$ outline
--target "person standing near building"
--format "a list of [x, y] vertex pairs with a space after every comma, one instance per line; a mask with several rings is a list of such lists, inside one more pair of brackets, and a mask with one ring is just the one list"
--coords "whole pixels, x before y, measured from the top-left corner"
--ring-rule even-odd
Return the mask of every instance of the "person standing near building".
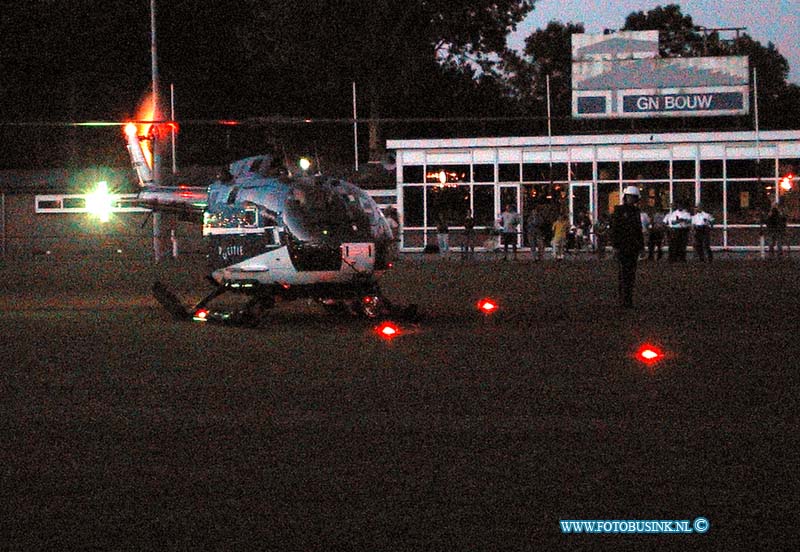
[[552, 229], [553, 236], [552, 243], [554, 259], [559, 260], [564, 260], [564, 253], [569, 226], [569, 222], [565, 214], [561, 213], [553, 224]]
[[691, 222], [694, 234], [694, 246], [695, 252], [700, 262], [704, 262], [707, 258], [710, 263], [713, 259], [713, 255], [710, 246], [710, 236], [714, 221], [714, 217], [710, 214], [704, 211], [701, 204], [697, 204], [694, 215], [692, 217]]
[[605, 255], [605, 250], [608, 244], [609, 232], [609, 222], [606, 214], [601, 214], [594, 226], [594, 230], [593, 230], [596, 242], [596, 252], [598, 260], [602, 260]]
[[[651, 223], [651, 219], [647, 212], [640, 208], [640, 216], [643, 234], [643, 237], [646, 243], [648, 240]], [[642, 258], [644, 255], [644, 247], [642, 253]]]
[[691, 216], [681, 205], [673, 203], [672, 209], [665, 217], [664, 221], [668, 231], [668, 260], [671, 262], [686, 262], [686, 250], [688, 243], [688, 236], [691, 223]]
[[592, 243], [591, 237], [592, 229], [592, 222], [590, 214], [584, 211], [578, 215], [576, 222], [577, 234], [579, 241], [577, 248], [579, 250], [583, 250], [584, 244], [587, 248], [587, 252], [591, 251]]
[[662, 209], [657, 209], [654, 213], [651, 219], [648, 235], [648, 260], [654, 260], [652, 259], [660, 260], [662, 257], [662, 248], [664, 239], [665, 227], [664, 218], [665, 220], [665, 214]]
[[539, 211], [535, 206], [531, 211], [525, 225], [529, 245], [531, 249], [532, 256], [535, 254], [534, 260], [539, 261], [543, 260], [545, 247], [544, 228], [543, 230], [544, 220]]
[[440, 253], [442, 256], [446, 256], [449, 250], [449, 228], [444, 215], [440, 214], [438, 218], [437, 228], [437, 239]]
[[504, 255], [503, 260], [507, 260], [509, 244], [513, 249], [513, 259], [517, 260], [517, 230], [521, 221], [514, 205], [508, 204], [500, 216], [503, 250]]
[[644, 239], [640, 211], [637, 205], [641, 194], [637, 186], [629, 186], [624, 189], [623, 204], [616, 207], [612, 216], [611, 227], [612, 244], [616, 252], [618, 267], [619, 296], [621, 305], [625, 308], [633, 308], [633, 292], [638, 258], [644, 247]]
[[769, 242], [769, 257], [772, 258], [775, 256], [775, 250], [777, 247], [777, 255], [782, 257], [783, 249], [783, 244], [785, 236], [787, 222], [787, 218], [780, 208], [779, 204], [775, 203], [766, 219], [765, 225], [767, 238]]
[[470, 210], [467, 210], [464, 222], [464, 236], [462, 244], [462, 258], [465, 260], [471, 259], [474, 255], [474, 242], [475, 238], [474, 223], [474, 219]]
[[392, 258], [396, 258], [397, 256], [400, 237], [399, 230], [399, 223], [397, 210], [393, 208], [388, 208], [385, 214], [385, 217], [392, 233], [392, 243], [391, 241]]

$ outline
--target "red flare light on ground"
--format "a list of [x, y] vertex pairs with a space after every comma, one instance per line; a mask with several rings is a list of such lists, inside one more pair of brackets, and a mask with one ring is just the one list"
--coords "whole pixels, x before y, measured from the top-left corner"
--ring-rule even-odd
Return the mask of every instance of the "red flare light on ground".
[[494, 312], [498, 309], [498, 305], [496, 301], [488, 298], [485, 298], [480, 300], [477, 304], [478, 309], [485, 314], [490, 314]]
[[662, 350], [654, 345], [644, 344], [637, 351], [635, 355], [636, 359], [646, 364], [653, 364], [664, 358], [664, 354]]
[[384, 322], [375, 328], [375, 332], [381, 337], [385, 339], [391, 339], [400, 335], [400, 329], [397, 325], [392, 322]]

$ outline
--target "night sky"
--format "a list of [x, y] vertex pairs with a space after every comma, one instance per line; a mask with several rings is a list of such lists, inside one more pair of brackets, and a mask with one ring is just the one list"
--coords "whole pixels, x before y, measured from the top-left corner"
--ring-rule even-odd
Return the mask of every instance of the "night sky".
[[[93, 163], [126, 164], [127, 156], [119, 128], [68, 128], [59, 124], [80, 121], [123, 121], [132, 117], [151, 86], [150, 0], [28, 0], [5, 3], [0, 14], [0, 64], [4, 73], [0, 84], [0, 139], [4, 145], [0, 153], [0, 168]], [[246, 153], [239, 145], [284, 141], [287, 128], [262, 128], [233, 134], [210, 121], [279, 115], [350, 117], [350, 82], [332, 83], [323, 96], [311, 97], [298, 82], [302, 67], [288, 67], [271, 79], [258, 72], [264, 63], [252, 54], [253, 28], [258, 25], [243, 1], [223, 0], [158, 2], [158, 60], [162, 93], [174, 84], [178, 120], [202, 122], [181, 130], [184, 152], [191, 143], [193, 160], [205, 160], [223, 150], [220, 159]], [[554, 0], [541, 0], [511, 41], [544, 25], [548, 19], [585, 22], [588, 31], [598, 32], [601, 20], [586, 11], [553, 10]], [[344, 127], [317, 125], [312, 132], [291, 139], [319, 144], [352, 139]], [[707, 13], [696, 13], [705, 4], [694, 2], [683, 10], [699, 24], [752, 25], [745, 16], [734, 21], [711, 19]], [[621, 28], [629, 8], [652, 9], [658, 3], [625, 2], [625, 10], [608, 25]], [[760, 28], [753, 36], [764, 44], [775, 39]], [[790, 2], [767, 2], [774, 10], [786, 9]], [[789, 34], [798, 32], [774, 23]], [[439, 111], [439, 107], [424, 106], [430, 110]]]

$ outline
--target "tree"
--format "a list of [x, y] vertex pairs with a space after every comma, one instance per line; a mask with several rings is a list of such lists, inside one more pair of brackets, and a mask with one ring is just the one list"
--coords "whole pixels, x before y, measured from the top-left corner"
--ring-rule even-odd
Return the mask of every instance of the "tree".
[[[695, 26], [691, 17], [682, 13], [679, 6], [672, 4], [645, 12], [633, 12], [626, 19], [623, 30], [659, 30], [659, 50], [663, 57], [684, 57], [745, 55], [749, 57], [750, 67], [756, 69], [758, 77], [759, 107], [759, 120], [763, 128], [800, 128], [800, 87], [787, 83], [789, 68], [787, 61], [770, 42], [766, 48], [745, 33], [739, 33], [735, 38], [726, 40], [715, 32], [708, 32]], [[553, 102], [553, 113], [556, 120], [571, 113], [571, 34], [583, 31], [583, 24], [550, 22], [545, 29], [538, 29], [525, 39], [523, 56], [507, 51], [503, 56], [504, 82], [510, 93], [524, 105], [540, 114], [545, 76], [551, 75], [551, 98]], [[667, 120], [649, 119], [645, 121], [570, 121], [568, 125], [584, 130], [588, 128], [617, 129], [624, 125], [634, 126], [646, 123], [648, 128], [671, 129], [687, 125], [708, 125], [708, 119], [688, 120]], [[729, 117], [718, 124], [730, 124]]]
[[584, 32], [584, 25], [571, 23], [563, 24], [552, 20], [545, 29], [539, 29], [525, 39], [522, 57], [511, 51], [505, 52], [503, 59], [503, 67], [509, 76], [507, 81], [513, 96], [517, 98], [526, 111], [546, 116], [547, 92], [547, 81], [549, 76], [552, 114], [555, 118], [568, 116], [571, 110], [571, 104], [568, 99], [571, 94], [571, 34]]
[[646, 13], [636, 11], [627, 17], [623, 30], [660, 30], [659, 38], [661, 55], [667, 57], [728, 56], [748, 56], [751, 70], [756, 70], [759, 99], [759, 120], [765, 127], [780, 128], [796, 127], [800, 118], [796, 110], [786, 110], [790, 106], [798, 104], [797, 87], [788, 83], [789, 65], [786, 59], [771, 42], [765, 47], [744, 32], [736, 32], [734, 38], [725, 40], [715, 31], [708, 32], [695, 26], [690, 16], [682, 14], [679, 6], [673, 4], [665, 7], [658, 7]]
[[641, 11], [632, 13], [628, 15], [622, 30], [633, 31], [659, 30], [659, 48], [661, 57], [694, 57], [699, 55], [702, 47], [702, 38], [696, 29], [691, 16], [683, 15], [679, 5], [671, 4], [664, 7], [659, 6], [645, 13]]
[[[370, 124], [370, 160], [378, 160], [381, 148], [380, 127], [377, 120], [393, 106], [413, 104], [416, 110], [424, 110], [429, 98], [422, 98], [416, 92], [427, 87], [426, 79], [435, 79], [445, 73], [474, 76], [491, 72], [493, 62], [489, 54], [504, 50], [506, 36], [533, 8], [535, 0], [415, 0], [403, 1], [381, 0], [343, 0], [335, 4], [313, 0], [300, 0], [290, 3], [267, 3], [247, 0], [257, 22], [258, 36], [251, 41], [251, 59], [262, 62], [262, 74], [285, 79], [281, 92], [288, 107], [302, 96], [318, 98], [317, 109], [347, 117], [350, 82], [356, 82], [360, 90], [359, 98], [367, 101]], [[293, 68], [295, 74], [287, 74], [287, 68]], [[333, 94], [340, 102], [330, 102]]]

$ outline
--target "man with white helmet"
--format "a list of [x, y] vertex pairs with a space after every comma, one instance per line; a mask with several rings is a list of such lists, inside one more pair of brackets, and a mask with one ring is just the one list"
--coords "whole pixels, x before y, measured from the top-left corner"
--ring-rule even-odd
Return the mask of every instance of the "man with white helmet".
[[638, 258], [644, 247], [644, 240], [642, 228], [640, 210], [637, 205], [640, 197], [638, 186], [629, 186], [624, 189], [623, 203], [615, 208], [611, 223], [611, 230], [612, 244], [615, 250], [619, 268], [619, 296], [622, 307], [633, 308], [633, 292]]

